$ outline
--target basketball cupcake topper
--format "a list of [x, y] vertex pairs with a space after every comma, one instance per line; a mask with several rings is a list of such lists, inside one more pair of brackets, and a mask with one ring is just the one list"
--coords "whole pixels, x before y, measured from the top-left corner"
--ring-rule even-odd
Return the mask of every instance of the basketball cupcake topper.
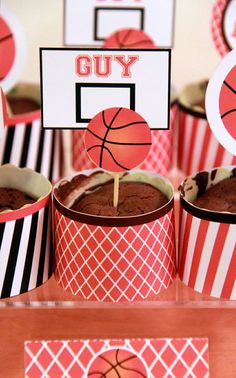
[[210, 80], [207, 88], [206, 97], [206, 112], [210, 127], [218, 140], [229, 152], [236, 156], [236, 79], [236, 50], [232, 50], [229, 54], [224, 57], [212, 78]]
[[149, 35], [142, 30], [130, 28], [125, 28], [127, 29], [120, 29], [116, 31], [109, 36], [107, 38], [104, 42], [103, 45], [104, 48], [121, 48], [119, 49], [126, 48], [155, 48], [156, 46], [152, 39], [149, 36]]
[[118, 202], [119, 172], [127, 171], [139, 165], [148, 155], [151, 145], [151, 131], [146, 121], [139, 114], [132, 110], [125, 108], [118, 108], [114, 107], [102, 111], [95, 115], [89, 123], [84, 136], [85, 147], [91, 160], [98, 166], [108, 171], [115, 172], [114, 178], [115, 182], [114, 193], [114, 206], [116, 207]]

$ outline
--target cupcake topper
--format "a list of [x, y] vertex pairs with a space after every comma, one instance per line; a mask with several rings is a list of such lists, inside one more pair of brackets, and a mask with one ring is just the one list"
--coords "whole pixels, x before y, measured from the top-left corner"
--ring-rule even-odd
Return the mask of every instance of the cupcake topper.
[[2, 89], [1, 90], [1, 86], [0, 89], [0, 142], [1, 140], [2, 133], [6, 123], [6, 99]]
[[119, 172], [126, 171], [138, 166], [148, 155], [151, 145], [151, 131], [146, 121], [139, 114], [132, 110], [125, 108], [110, 108], [100, 112], [90, 121], [84, 136], [85, 147], [91, 160], [99, 167], [109, 171], [115, 172], [114, 199], [114, 206], [116, 207], [118, 203], [119, 177]]
[[215, 45], [221, 56], [224, 56], [230, 51], [236, 47], [236, 17], [235, 19], [236, 11], [236, 0], [216, 0], [214, 5], [212, 14], [211, 27], [212, 35]]
[[236, 50], [232, 50], [229, 54], [224, 57], [212, 78], [210, 80], [207, 88], [206, 97], [206, 112], [210, 127], [218, 140], [224, 147], [226, 149], [234, 155], [236, 155], [236, 82]]
[[21, 28], [14, 16], [9, 10], [5, 8], [4, 4], [1, 4], [0, 15], [0, 79], [0, 85], [3, 89], [5, 93], [9, 90], [15, 85], [19, 78], [22, 71], [24, 65], [26, 45], [24, 36]]
[[103, 45], [104, 48], [121, 48], [119, 49], [126, 48], [155, 48], [156, 46], [152, 39], [149, 36], [149, 35], [142, 30], [130, 28], [126, 29], [121, 29], [113, 33], [109, 36], [107, 38], [104, 42]]

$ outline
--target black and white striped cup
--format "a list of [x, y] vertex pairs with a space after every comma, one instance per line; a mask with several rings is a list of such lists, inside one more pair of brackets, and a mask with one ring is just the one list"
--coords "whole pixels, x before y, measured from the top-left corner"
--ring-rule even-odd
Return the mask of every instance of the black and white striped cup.
[[15, 115], [7, 116], [6, 125], [0, 139], [0, 165], [9, 163], [21, 167], [28, 167], [44, 175], [51, 181], [55, 181], [60, 178], [61, 162], [61, 134], [59, 130], [41, 130], [40, 94], [39, 86], [35, 84], [24, 84], [20, 84], [11, 91], [7, 97], [8, 99], [13, 98], [27, 98], [32, 99], [39, 104], [37, 110], [32, 111]]
[[28, 168], [19, 168], [8, 164], [0, 167], [0, 187], [14, 188], [25, 192], [38, 200], [34, 203], [13, 211], [5, 211], [0, 213], [0, 298], [5, 298], [21, 294], [37, 287], [44, 283], [51, 276], [52, 272], [51, 239], [51, 222], [50, 205], [51, 183], [42, 175]]

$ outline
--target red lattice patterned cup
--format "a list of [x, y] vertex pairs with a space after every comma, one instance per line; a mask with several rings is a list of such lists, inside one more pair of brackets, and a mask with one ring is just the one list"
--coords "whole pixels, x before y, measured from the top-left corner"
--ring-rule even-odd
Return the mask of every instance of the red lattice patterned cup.
[[202, 193], [201, 184], [206, 183], [206, 189], [220, 181], [235, 174], [236, 168], [225, 168], [221, 167], [208, 172], [201, 172], [196, 176], [188, 177], [181, 186], [180, 232], [179, 241], [179, 274], [182, 281], [188, 286], [201, 293], [219, 298], [236, 300], [236, 213], [210, 211], [197, 207], [192, 204], [200, 190]]
[[[152, 212], [138, 216], [126, 217], [106, 217], [89, 215], [75, 212], [63, 206], [56, 198], [55, 191], [65, 180], [60, 181], [55, 187], [53, 197], [54, 207], [55, 269], [55, 278], [64, 289], [84, 299], [100, 301], [110, 301], [114, 302], [140, 300], [156, 295], [162, 290], [168, 288], [175, 278], [176, 274], [175, 257], [175, 245], [173, 203], [173, 189], [169, 182], [160, 176], [142, 171], [135, 171], [126, 176], [125, 180], [144, 181], [158, 187], [167, 194], [169, 201], [166, 205]], [[88, 175], [96, 171], [85, 171], [81, 173]]]
[[[142, 162], [139, 168], [156, 172], [162, 175], [166, 175], [171, 169], [173, 165], [173, 154], [174, 150], [173, 143], [173, 133], [175, 126], [176, 117], [177, 111], [177, 103], [173, 102], [171, 106], [170, 117], [170, 130], [152, 130], [152, 145], [149, 153], [147, 157], [144, 162]], [[72, 160], [73, 168], [77, 171], [81, 171], [85, 169], [95, 168], [95, 166], [89, 158], [84, 145], [83, 137], [84, 131], [82, 130], [74, 130], [72, 133]]]
[[190, 84], [184, 88], [179, 97], [179, 120], [178, 153], [178, 168], [187, 175], [204, 170], [208, 170], [219, 166], [232, 165], [236, 164], [236, 157], [226, 150], [218, 141], [212, 132], [206, 118], [205, 107], [205, 92], [207, 84], [207, 81], [196, 84]]

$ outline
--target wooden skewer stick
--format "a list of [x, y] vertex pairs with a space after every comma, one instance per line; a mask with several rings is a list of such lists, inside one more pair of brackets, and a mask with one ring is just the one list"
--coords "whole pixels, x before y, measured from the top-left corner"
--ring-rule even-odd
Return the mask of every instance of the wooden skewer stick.
[[118, 206], [119, 198], [119, 173], [114, 173], [114, 187], [113, 202], [113, 206], [116, 207]]

